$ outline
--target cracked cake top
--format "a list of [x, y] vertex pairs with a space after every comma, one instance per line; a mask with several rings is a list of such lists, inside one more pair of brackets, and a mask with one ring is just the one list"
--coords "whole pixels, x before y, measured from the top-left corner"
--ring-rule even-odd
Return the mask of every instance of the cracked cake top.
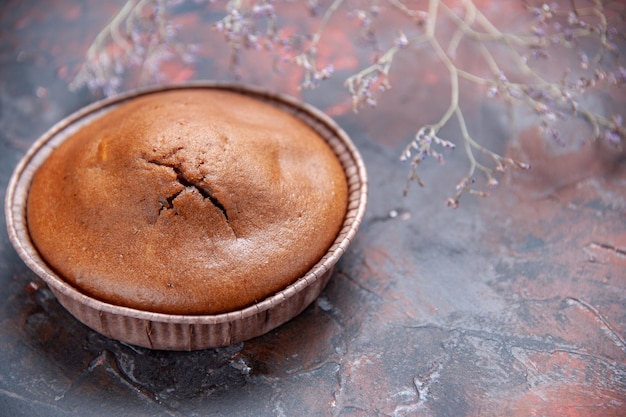
[[338, 234], [346, 212], [347, 186], [343, 169], [329, 146], [316, 132], [294, 116], [267, 103], [239, 94], [220, 90], [190, 89], [149, 94], [126, 102], [83, 127], [56, 148], [34, 176], [27, 203], [27, 221], [32, 240], [45, 261], [68, 282], [86, 294], [109, 303], [154, 312], [176, 314], [215, 314], [241, 309], [278, 292], [308, 271], [325, 253]]

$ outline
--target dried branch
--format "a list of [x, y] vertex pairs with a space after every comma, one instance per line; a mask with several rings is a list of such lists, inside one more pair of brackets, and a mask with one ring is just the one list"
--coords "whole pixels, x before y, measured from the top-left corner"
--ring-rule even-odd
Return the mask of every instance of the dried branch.
[[[355, 112], [366, 106], [376, 106], [378, 96], [391, 88], [393, 70], [398, 54], [433, 54], [449, 74], [450, 92], [448, 107], [438, 119], [423, 126], [416, 126], [416, 133], [402, 154], [400, 159], [411, 163], [405, 192], [412, 181], [424, 186], [417, 169], [429, 158], [444, 163], [444, 152], [461, 145], [470, 164], [467, 173], [458, 183], [447, 204], [456, 208], [463, 193], [487, 195], [488, 191], [499, 184], [498, 177], [510, 167], [529, 169], [528, 163], [502, 156], [485, 147], [469, 130], [463, 109], [467, 104], [461, 88], [462, 82], [477, 85], [485, 90], [487, 97], [501, 100], [512, 108], [522, 108], [536, 116], [543, 130], [558, 142], [563, 141], [555, 123], [570, 117], [579, 117], [589, 122], [594, 140], [603, 140], [621, 150], [626, 137], [622, 114], [603, 114], [588, 107], [586, 98], [598, 89], [621, 87], [626, 84], [626, 74], [620, 53], [624, 48], [625, 35], [617, 28], [625, 21], [626, 7], [623, 2], [596, 0], [569, 1], [561, 5], [541, 1], [519, 0], [528, 12], [528, 29], [519, 33], [501, 30], [472, 0], [433, 0], [411, 3], [401, 0], [372, 0], [368, 2], [349, 0], [310, 1], [299, 3], [309, 9], [314, 32], [285, 35], [280, 24], [285, 24], [280, 8], [287, 0], [218, 0], [207, 2], [213, 7], [222, 5], [223, 15], [213, 24], [230, 48], [232, 73], [238, 78], [242, 54], [248, 51], [267, 51], [275, 55], [277, 62], [291, 63], [302, 70], [301, 88], [315, 88], [335, 73], [332, 63], [322, 68], [318, 63], [318, 52], [330, 24], [338, 15], [351, 17], [359, 25], [353, 42], [375, 49], [373, 62], [345, 79]], [[174, 29], [166, 12], [172, 0], [128, 0], [120, 12], [109, 21], [87, 52], [84, 65], [71, 86], [75, 88], [85, 85], [108, 95], [119, 89], [128, 67], [140, 71], [137, 83], [164, 82], [159, 67], [166, 60], [193, 61], [193, 48], [176, 42]], [[385, 12], [399, 13], [406, 21], [386, 47], [379, 37], [377, 21]], [[568, 63], [556, 62], [563, 68], [561, 80], [551, 80], [534, 63], [550, 58], [555, 51], [566, 51], [577, 60]], [[459, 52], [474, 50], [483, 67], [467, 71], [456, 59]], [[450, 123], [456, 123], [460, 130], [459, 138], [439, 138], [440, 131]], [[484, 178], [484, 184], [477, 182], [476, 174]]]

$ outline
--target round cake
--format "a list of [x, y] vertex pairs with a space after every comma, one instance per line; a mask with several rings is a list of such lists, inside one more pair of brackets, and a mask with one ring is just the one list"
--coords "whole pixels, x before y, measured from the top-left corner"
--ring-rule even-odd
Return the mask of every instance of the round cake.
[[124, 103], [81, 128], [54, 150], [34, 175], [27, 202], [27, 224], [32, 241], [47, 264], [73, 286], [88, 295], [112, 304], [158, 313], [196, 315], [215, 314], [239, 310], [280, 291], [308, 271], [328, 250], [342, 227], [346, 211], [348, 187], [342, 166], [324, 139], [299, 119], [272, 105], [241, 94], [221, 90], [191, 89], [149, 94]]

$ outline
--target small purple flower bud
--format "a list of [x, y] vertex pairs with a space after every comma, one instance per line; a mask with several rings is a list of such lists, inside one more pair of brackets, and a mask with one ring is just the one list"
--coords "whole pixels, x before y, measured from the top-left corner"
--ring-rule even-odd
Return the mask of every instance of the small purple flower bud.
[[448, 198], [446, 201], [446, 206], [453, 208], [458, 208], [459, 204], [459, 203], [458, 199]]
[[589, 61], [588, 57], [584, 52], [580, 52], [579, 55], [580, 65], [582, 69], [588, 69], [589, 67]]
[[573, 25], [577, 23], [578, 22], [578, 18], [576, 14], [574, 12], [570, 12], [568, 15], [568, 24]]
[[401, 32], [400, 32], [399, 36], [394, 40], [395, 45], [401, 48], [407, 46], [408, 44], [408, 40], [405, 34]]
[[488, 179], [487, 186], [489, 189], [493, 189], [497, 187], [499, 184], [498, 180], [496, 178], [492, 177], [491, 177]]
[[564, 39], [569, 42], [572, 41], [573, 37], [573, 32], [571, 29], [567, 28], [563, 31]]
[[606, 130], [604, 133], [604, 139], [608, 142], [615, 145], [619, 145], [620, 144], [622, 139], [618, 133], [612, 130]]
[[516, 88], [510, 88], [508, 91], [509, 95], [514, 98], [519, 99], [521, 99], [523, 96], [522, 92]]

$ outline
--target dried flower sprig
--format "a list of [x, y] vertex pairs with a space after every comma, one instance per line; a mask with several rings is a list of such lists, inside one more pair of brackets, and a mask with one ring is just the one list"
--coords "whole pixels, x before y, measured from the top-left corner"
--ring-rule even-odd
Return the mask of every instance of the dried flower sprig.
[[136, 84], [141, 85], [168, 81], [160, 68], [163, 62], [176, 59], [188, 64], [194, 62], [197, 46], [178, 43], [176, 39], [177, 29], [168, 18], [166, 11], [168, 4], [167, 0], [128, 0], [121, 9], [105, 26], [88, 49], [81, 69], [70, 84], [70, 88], [74, 90], [86, 85], [91, 91], [108, 96], [118, 92], [129, 69], [136, 69], [138, 77]]
[[[334, 0], [322, 15], [318, 29], [314, 34], [296, 35], [286, 35], [281, 32], [275, 6], [273, 0], [258, 0], [252, 1], [230, 0], [226, 6], [227, 14], [213, 26], [223, 35], [231, 51], [230, 67], [235, 78], [240, 78], [239, 70], [242, 52], [253, 50], [262, 50], [273, 51], [278, 54], [276, 68], [280, 62], [286, 62], [294, 64], [303, 70], [303, 80], [300, 88], [316, 88], [320, 82], [330, 77], [335, 70], [332, 64], [319, 68], [317, 64], [317, 48], [329, 19], [344, 0]], [[317, 2], [309, 1], [310, 14], [317, 14], [319, 6]]]
[[332, 64], [320, 69], [317, 64], [317, 54], [319, 43], [326, 27], [330, 19], [345, 0], [333, 0], [322, 16], [317, 31], [311, 36], [311, 40], [305, 50], [294, 57], [292, 61], [304, 70], [303, 80], [301, 84], [301, 88], [314, 88], [318, 86], [319, 82], [329, 78], [335, 70]]
[[[437, 145], [443, 148], [455, 149], [456, 145], [449, 141], [440, 138], [436, 135], [437, 130], [435, 126], [428, 125], [421, 128], [415, 135], [415, 139], [410, 142], [403, 153], [400, 158], [403, 161], [411, 160], [411, 171], [409, 177], [409, 181], [416, 180], [420, 186], [425, 186], [417, 171], [418, 165], [428, 157], [432, 157], [442, 164], [444, 163], [444, 158], [441, 152], [433, 149], [433, 145]], [[405, 191], [405, 195], [408, 191], [408, 182]]]
[[279, 42], [276, 12], [272, 0], [259, 0], [251, 3], [238, 0], [231, 0], [226, 5], [227, 14], [214, 25], [215, 29], [222, 34], [231, 51], [230, 63], [231, 69], [236, 78], [240, 77], [239, 71], [241, 55], [245, 50], [259, 50], [263, 48], [270, 50]]
[[[465, 192], [483, 196], [488, 193], [474, 189], [476, 169], [486, 176], [488, 188], [495, 188], [499, 183], [494, 174], [504, 172], [509, 165], [528, 170], [528, 164], [498, 155], [479, 144], [469, 133], [460, 104], [459, 80], [463, 78], [476, 83], [487, 83], [487, 80], [459, 69], [451, 59], [463, 34], [462, 27], [455, 33], [446, 53], [435, 33], [440, 1], [429, 1], [429, 9], [421, 13], [409, 9], [399, 2], [393, 2], [393, 6], [400, 7], [402, 12], [412, 16], [420, 16], [420, 21], [425, 27], [425, 33], [409, 41], [403, 33], [394, 41], [394, 46], [381, 56], [376, 63], [351, 77], [346, 82], [353, 99], [355, 110], [364, 104], [376, 105], [372, 92], [372, 86], [381, 86], [383, 91], [389, 88], [388, 76], [393, 57], [401, 48], [425, 43], [429, 45], [446, 68], [450, 75], [451, 95], [448, 109], [437, 123], [420, 128], [401, 156], [401, 161], [411, 161], [411, 167], [404, 193], [408, 193], [408, 186], [413, 179], [421, 186], [425, 185], [418, 173], [418, 166], [428, 157], [433, 157], [440, 163], [444, 162], [443, 154], [432, 147], [435, 145], [452, 149], [457, 145], [436, 135], [454, 116], [460, 127], [465, 151], [470, 163], [470, 167], [466, 176], [457, 184], [455, 194], [446, 201], [448, 206], [457, 207], [461, 196]], [[495, 167], [491, 168], [479, 162], [475, 156], [474, 151], [479, 151], [493, 160]], [[501, 73], [487, 49], [483, 47], [482, 52], [488, 58], [492, 68]], [[471, 21], [475, 19], [477, 8], [470, 7], [467, 19]], [[500, 81], [506, 80], [501, 74]], [[474, 6], [470, 1], [467, 6]]]
[[[334, 64], [319, 65], [319, 49], [331, 20], [340, 13], [356, 22], [355, 43], [373, 49], [373, 62], [345, 79], [355, 112], [366, 106], [376, 107], [378, 96], [391, 88], [395, 59], [398, 54], [431, 54], [448, 71], [450, 87], [449, 105], [439, 120], [417, 128], [417, 132], [401, 156], [401, 160], [411, 162], [407, 185], [414, 181], [423, 186], [418, 169], [428, 158], [444, 163], [444, 150], [462, 146], [469, 162], [467, 174], [456, 185], [454, 194], [446, 203], [455, 208], [464, 193], [484, 195], [499, 184], [498, 176], [510, 167], [528, 170], [529, 164], [496, 154], [472, 136], [465, 119], [465, 98], [460, 85], [471, 84], [484, 89], [487, 98], [499, 99], [512, 108], [525, 109], [536, 117], [541, 128], [558, 143], [566, 141], [560, 134], [557, 123], [570, 117], [578, 117], [589, 121], [595, 140], [603, 140], [621, 150], [626, 137], [622, 114], [604, 114], [589, 107], [587, 97], [597, 89], [623, 87], [626, 83], [626, 72], [619, 53], [624, 47], [624, 34], [618, 29], [626, 14], [626, 4], [608, 0], [589, 0], [553, 2], [520, 0], [528, 11], [526, 31], [517, 32], [500, 30], [472, 0], [431, 0], [415, 3], [398, 0], [350, 0], [306, 1], [314, 32], [295, 33], [282, 30], [281, 5], [288, 4], [287, 0], [211, 0], [211, 7], [222, 4], [223, 16], [213, 25], [230, 47], [232, 73], [238, 78], [242, 54], [248, 51], [267, 51], [275, 55], [275, 63], [291, 63], [302, 70], [301, 88], [313, 88], [335, 74]], [[100, 34], [88, 52], [84, 67], [73, 84], [101, 88], [108, 94], [119, 87], [121, 75], [127, 66], [139, 65], [149, 77], [158, 77], [157, 65], [165, 59], [179, 59], [187, 53], [175, 40], [164, 13], [169, 3], [165, 0], [130, 0]], [[552, 71], [539, 70], [537, 63], [564, 52], [576, 61], [559, 61], [562, 71], [560, 78], [553, 79]], [[378, 22], [389, 11], [406, 17], [406, 27], [397, 27], [393, 40]], [[455, 123], [460, 131], [458, 138], [442, 139], [438, 134], [449, 123]], [[467, 69], [458, 55], [469, 50], [480, 64]], [[476, 173], [484, 177], [485, 186], [478, 186]], [[139, 12], [146, 9], [153, 13]]]
[[[480, 170], [486, 176], [488, 189], [499, 185], [493, 174], [503, 172], [509, 164], [522, 169], [529, 169], [529, 164], [502, 157], [483, 147], [470, 136], [459, 104], [458, 85], [460, 79], [487, 86], [490, 97], [498, 96], [512, 104], [521, 104], [531, 109], [539, 118], [541, 127], [548, 131], [555, 140], [561, 140], [559, 132], [551, 126], [554, 121], [564, 119], [570, 114], [583, 117], [591, 123], [595, 139], [604, 139], [620, 148], [626, 137], [626, 133], [621, 123], [622, 117], [616, 114], [608, 118], [584, 108], [577, 99], [604, 80], [609, 80], [612, 85], [621, 85], [624, 70], [617, 59], [618, 48], [608, 41], [615, 28], [609, 26], [600, 1], [594, 1], [594, 7], [578, 9], [574, 6], [568, 15], [569, 25], [576, 24], [580, 29], [568, 29], [546, 38], [546, 32], [533, 26], [535, 36], [525, 37], [502, 33], [478, 10], [472, 1], [462, 1], [466, 11], [463, 19], [442, 2], [431, 0], [426, 14], [426, 40], [450, 74], [452, 94], [448, 111], [436, 125], [429, 127], [433, 138], [438, 131], [454, 114], [460, 127], [470, 166], [468, 174], [457, 185], [455, 195], [447, 201], [448, 205], [456, 207], [463, 192], [467, 191], [480, 195], [486, 195], [485, 191], [478, 191], [473, 188], [475, 171]], [[591, 78], [580, 77], [574, 82], [562, 81], [558, 83], [547, 81], [528, 65], [528, 57], [520, 54], [514, 46], [523, 46], [535, 55], [547, 57], [546, 47], [556, 45], [576, 48], [578, 38], [595, 36], [600, 42], [599, 51], [593, 59], [595, 70]], [[459, 69], [453, 61], [460, 42], [465, 37], [478, 41], [476, 46], [492, 74], [491, 79]], [[509, 81], [496, 58], [485, 45], [487, 40], [504, 42], [511, 46], [500, 60], [510, 59], [517, 63], [526, 79], [517, 83]], [[435, 33], [435, 25], [438, 7], [442, 9], [445, 15], [456, 23], [457, 28], [445, 52]], [[539, 8], [531, 9], [540, 17], [539, 22], [544, 26], [547, 19], [552, 19], [558, 14], [556, 5], [544, 4]], [[613, 54], [614, 62], [618, 62], [613, 72], [608, 73], [599, 66], [607, 52]], [[419, 151], [412, 160], [409, 180], [416, 179], [421, 184], [415, 168], [425, 155]], [[495, 167], [490, 168], [478, 162], [474, 156], [474, 151], [479, 151], [493, 160]], [[579, 51], [581, 69], [589, 69], [589, 61], [583, 51]], [[597, 27], [587, 23], [582, 16], [597, 16], [600, 22]], [[410, 147], [416, 147], [413, 141], [401, 159], [408, 159]], [[479, 25], [479, 30], [473, 28], [474, 24]], [[423, 36], [417, 41], [424, 42]]]
[[378, 58], [374, 64], [347, 78], [344, 84], [347, 87], [352, 99], [353, 109], [356, 112], [365, 105], [375, 107], [377, 103], [376, 98], [376, 91], [383, 92], [391, 88], [389, 80], [389, 73], [394, 57], [399, 50], [407, 46], [410, 42], [401, 31], [393, 46]]

